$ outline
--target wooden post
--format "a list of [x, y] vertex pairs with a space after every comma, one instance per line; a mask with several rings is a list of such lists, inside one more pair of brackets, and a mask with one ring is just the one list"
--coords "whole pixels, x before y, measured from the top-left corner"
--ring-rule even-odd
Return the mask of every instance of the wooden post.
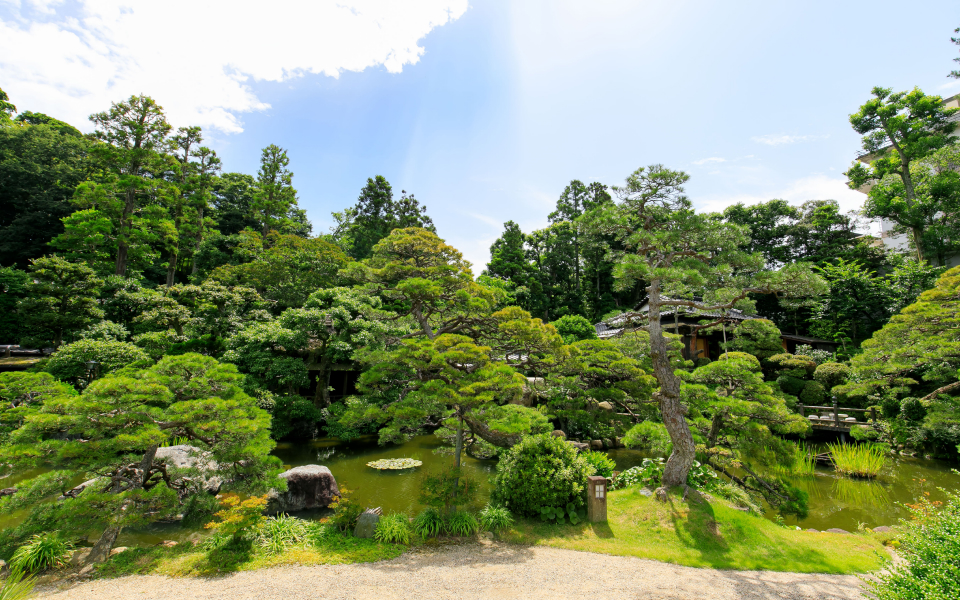
[[833, 397], [833, 410], [835, 423], [835, 427], [840, 428], [840, 421], [838, 409], [838, 403], [836, 397]]
[[806, 417], [805, 412], [805, 407], [802, 403], [798, 405], [800, 410], [800, 414], [802, 417]]
[[588, 521], [593, 523], [607, 521], [607, 487], [606, 478], [599, 476], [588, 476], [587, 515]]
[[870, 418], [873, 423], [876, 423], [876, 411], [875, 407], [870, 407]]

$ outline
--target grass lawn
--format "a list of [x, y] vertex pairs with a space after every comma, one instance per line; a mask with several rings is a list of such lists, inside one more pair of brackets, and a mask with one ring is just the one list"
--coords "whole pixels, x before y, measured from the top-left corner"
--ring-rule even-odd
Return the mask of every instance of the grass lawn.
[[662, 503], [641, 494], [637, 488], [608, 492], [608, 523], [560, 525], [534, 520], [520, 520], [500, 537], [511, 542], [650, 559], [694, 567], [708, 567], [721, 569], [835, 573], [841, 574], [871, 572], [881, 568], [890, 558], [877, 535], [816, 533], [783, 528], [768, 520], [730, 508], [723, 500], [684, 503], [678, 494], [671, 494], [669, 503]]
[[103, 577], [115, 577], [134, 574], [154, 574], [172, 576], [204, 576], [293, 564], [306, 565], [370, 562], [395, 558], [408, 549], [405, 545], [381, 543], [370, 539], [363, 539], [331, 533], [317, 540], [286, 549], [283, 553], [273, 554], [257, 547], [251, 542], [229, 543], [211, 550], [193, 546], [187, 543], [170, 548], [159, 547], [133, 548], [113, 556], [96, 570], [97, 575]]

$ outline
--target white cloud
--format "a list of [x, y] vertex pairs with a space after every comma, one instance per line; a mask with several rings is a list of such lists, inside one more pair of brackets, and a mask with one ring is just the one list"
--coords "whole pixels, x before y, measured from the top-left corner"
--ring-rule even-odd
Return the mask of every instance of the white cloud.
[[726, 159], [718, 157], [712, 157], [708, 158], [702, 159], [692, 162], [693, 165], [702, 165], [712, 163], [719, 163], [726, 162]]
[[68, 13], [61, 0], [28, 0], [6, 20], [0, 18], [0, 64], [4, 88], [19, 108], [44, 112], [83, 127], [89, 114], [109, 108], [110, 103], [140, 92], [154, 97], [177, 125], [195, 124], [231, 132], [243, 131], [237, 114], [269, 108], [250, 88], [250, 81], [280, 82], [313, 73], [336, 77], [343, 71], [358, 71], [381, 65], [390, 73], [400, 73], [405, 65], [415, 64], [426, 50], [417, 43], [430, 31], [460, 17], [467, 9], [467, 0], [420, 0], [414, 3], [391, 0], [276, 0], [268, 4], [238, 0], [168, 0], [161, 2], [142, 0], [80, 0], [78, 13]]
[[752, 137], [751, 140], [755, 142], [767, 145], [778, 145], [791, 144], [799, 142], [810, 141], [827, 138], [829, 136], [805, 135], [796, 136], [792, 135], [783, 135], [767, 134], [769, 135], [757, 136]]

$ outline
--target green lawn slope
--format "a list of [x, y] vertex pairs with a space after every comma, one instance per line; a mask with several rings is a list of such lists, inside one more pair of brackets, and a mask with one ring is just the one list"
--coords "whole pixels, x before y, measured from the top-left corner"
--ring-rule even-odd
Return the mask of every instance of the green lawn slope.
[[671, 494], [666, 504], [641, 494], [638, 488], [608, 492], [608, 522], [595, 524], [561, 525], [533, 520], [523, 520], [501, 534], [502, 538], [511, 542], [650, 559], [695, 567], [741, 570], [759, 570], [848, 574], [876, 571], [884, 565], [890, 557], [878, 539], [870, 535], [817, 533], [781, 527], [766, 519], [736, 510], [719, 499], [683, 502], [678, 494]]

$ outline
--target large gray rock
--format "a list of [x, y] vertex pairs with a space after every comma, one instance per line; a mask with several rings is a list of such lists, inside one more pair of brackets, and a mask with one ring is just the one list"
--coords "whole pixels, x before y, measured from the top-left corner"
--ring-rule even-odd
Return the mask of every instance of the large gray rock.
[[893, 531], [893, 528], [888, 526], [880, 526], [873, 528], [873, 531], [879, 533], [884, 533]]
[[355, 537], [362, 538], [373, 538], [380, 518], [379, 509], [368, 509], [359, 516], [354, 532]]
[[305, 465], [291, 469], [279, 475], [287, 481], [287, 491], [282, 493], [272, 490], [268, 494], [267, 513], [294, 512], [308, 509], [325, 508], [340, 494], [337, 483], [331, 471], [327, 467], [318, 465]]
[[[218, 494], [224, 480], [219, 476], [214, 474], [219, 469], [219, 465], [210, 457], [210, 453], [189, 445], [177, 445], [158, 448], [155, 457], [156, 462], [164, 461], [168, 467], [180, 469], [196, 469], [200, 472], [197, 477], [199, 484], [210, 494]], [[185, 477], [182, 479], [193, 480], [193, 477]]]

